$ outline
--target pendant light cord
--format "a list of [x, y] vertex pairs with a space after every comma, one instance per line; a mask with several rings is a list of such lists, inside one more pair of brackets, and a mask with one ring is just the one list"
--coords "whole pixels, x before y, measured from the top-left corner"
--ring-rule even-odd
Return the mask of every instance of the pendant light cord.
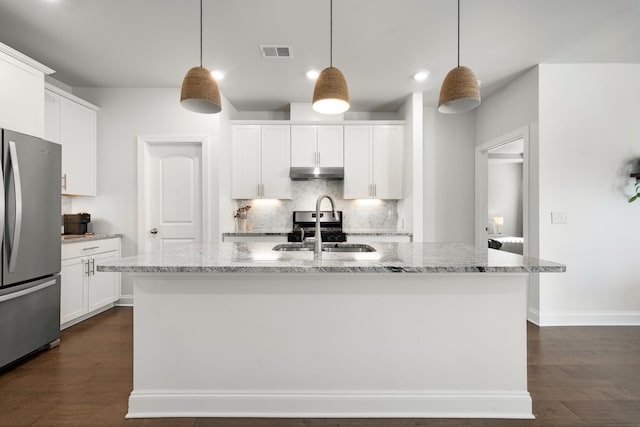
[[333, 2], [333, 0], [330, 0], [330, 67], [332, 67], [333, 46], [333, 32], [332, 27], [333, 11], [332, 13], [333, 7], [332, 8]]
[[460, 66], [460, 0], [458, 0], [458, 9], [457, 13], [458, 29], [458, 39], [457, 54], [458, 52], [457, 59], [457, 63], [459, 68]]
[[203, 16], [202, 18], [203, 12], [203, 0], [200, 0], [200, 67], [202, 67], [203, 46]]

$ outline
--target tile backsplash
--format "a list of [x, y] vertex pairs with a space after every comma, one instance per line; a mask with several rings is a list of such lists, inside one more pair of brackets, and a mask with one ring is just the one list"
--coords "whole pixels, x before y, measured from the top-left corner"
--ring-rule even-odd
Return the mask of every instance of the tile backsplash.
[[[292, 181], [292, 200], [236, 200], [236, 208], [247, 205], [251, 205], [252, 209], [248, 212], [247, 221], [249, 229], [290, 229], [292, 225], [292, 212], [298, 210], [314, 211], [318, 195], [329, 194], [336, 203], [336, 210], [343, 210], [343, 228], [352, 230], [356, 229], [381, 230], [396, 229], [398, 217], [397, 200], [343, 200], [343, 181], [321, 180], [311, 180], [309, 181]], [[330, 203], [324, 199], [321, 210], [330, 210]]]

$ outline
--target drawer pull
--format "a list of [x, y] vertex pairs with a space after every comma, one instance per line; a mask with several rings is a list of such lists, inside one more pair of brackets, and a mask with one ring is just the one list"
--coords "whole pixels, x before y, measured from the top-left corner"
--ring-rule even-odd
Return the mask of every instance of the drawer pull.
[[84, 248], [81, 250], [86, 251], [96, 249], [97, 249], [101, 248], [98, 246], [94, 246], [92, 247]]

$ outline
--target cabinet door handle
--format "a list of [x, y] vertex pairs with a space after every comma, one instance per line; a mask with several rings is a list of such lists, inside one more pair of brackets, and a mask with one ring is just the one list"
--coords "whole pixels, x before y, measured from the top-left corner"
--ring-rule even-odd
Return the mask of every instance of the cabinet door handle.
[[88, 278], [90, 269], [89, 266], [89, 260], [83, 260], [83, 264], [84, 262], [86, 267], [85, 272], [86, 275]]
[[65, 173], [62, 177], [62, 188], [65, 192], [67, 189], [67, 174]]
[[377, 196], [377, 184], [374, 183], [373, 186], [373, 193], [374, 197]]
[[261, 189], [261, 193], [260, 196], [263, 197], [264, 197], [264, 184], [260, 184]]
[[317, 166], [318, 164], [317, 156], [317, 152], [314, 152], [314, 165]]
[[317, 166], [320, 166], [321, 160], [321, 153], [319, 152], [317, 152]]
[[91, 261], [91, 271], [92, 275], [96, 276], [95, 275], [95, 258], [92, 258]]

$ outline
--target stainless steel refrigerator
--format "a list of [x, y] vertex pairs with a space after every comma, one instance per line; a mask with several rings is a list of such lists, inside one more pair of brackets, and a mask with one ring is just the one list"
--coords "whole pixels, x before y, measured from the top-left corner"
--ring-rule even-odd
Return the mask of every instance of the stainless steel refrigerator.
[[0, 368], [35, 351], [58, 343], [60, 331], [60, 281], [61, 249], [60, 242], [61, 217], [60, 206], [61, 146], [38, 138], [0, 128], [0, 138], [2, 149], [2, 176], [0, 180], [0, 224], [2, 264], [0, 272]]

